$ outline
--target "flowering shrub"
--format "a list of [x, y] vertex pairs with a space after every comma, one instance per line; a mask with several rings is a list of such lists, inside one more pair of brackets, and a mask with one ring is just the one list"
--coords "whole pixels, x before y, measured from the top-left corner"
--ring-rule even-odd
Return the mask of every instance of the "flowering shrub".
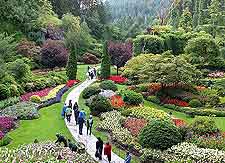
[[14, 127], [15, 127], [14, 119], [10, 117], [0, 117], [0, 131], [2, 131], [6, 133], [7, 132], [13, 128]]
[[65, 85], [66, 84], [61, 84], [63, 85], [60, 85], [52, 89], [48, 94], [48, 95], [43, 97], [42, 99], [45, 101], [50, 99], [56, 97], [57, 94], [59, 90], [63, 88]]
[[177, 127], [181, 127], [186, 125], [185, 121], [181, 119], [173, 118], [172, 119], [172, 120]]
[[195, 145], [190, 143], [184, 142], [183, 143], [173, 146], [169, 149], [163, 151], [151, 149], [145, 149], [142, 156], [141, 155], [141, 159], [143, 162], [146, 161], [154, 159], [154, 160], [166, 162], [204, 162], [208, 163], [209, 162], [213, 163], [220, 162], [225, 162], [225, 152], [212, 149], [204, 148], [199, 148]]
[[120, 76], [119, 76], [113, 75], [115, 76], [111, 76], [107, 79], [110, 80], [116, 83], [121, 84], [127, 82], [128, 79], [124, 77]]
[[209, 73], [208, 76], [208, 77], [213, 78], [223, 78], [224, 76], [224, 72], [220, 71], [216, 71], [216, 72]]
[[121, 114], [120, 112], [114, 111], [110, 111], [112, 112], [103, 113], [101, 116], [103, 120], [103, 121], [100, 122], [97, 129], [100, 130], [106, 131], [110, 132], [112, 137], [113, 141], [115, 141], [119, 143], [127, 146], [131, 144], [133, 142], [133, 138], [128, 130], [128, 129], [122, 127], [121, 122], [124, 118]]
[[130, 117], [126, 119], [123, 125], [124, 125], [124, 127], [128, 129], [131, 133], [132, 135], [137, 137], [142, 129], [146, 126], [148, 122], [144, 119], [141, 119], [133, 118]]
[[[61, 162], [66, 163], [64, 162], [79, 163], [96, 163], [87, 153], [83, 153], [81, 154], [76, 152], [72, 152], [69, 148], [66, 148], [59, 146], [52, 142], [44, 142], [42, 143], [33, 144], [25, 145], [21, 146], [16, 149], [12, 150], [7, 148], [0, 148], [0, 157], [1, 163], [3, 159], [5, 163], [6, 162], [44, 162], [53, 163]], [[59, 160], [58, 158], [60, 153], [61, 159]]]
[[41, 99], [40, 96], [36, 95], [32, 95], [30, 98], [30, 101], [36, 103], [41, 103]]
[[27, 120], [39, 118], [39, 116], [36, 106], [37, 108], [37, 105], [33, 103], [27, 102], [23, 102], [19, 103], [15, 105], [8, 107], [0, 111], [0, 115], [2, 116], [6, 116], [13, 117], [23, 120]]
[[111, 98], [111, 97], [115, 96], [116, 93], [114, 91], [110, 90], [103, 90], [98, 94], [100, 95], [107, 98]]
[[54, 88], [46, 88], [40, 91], [33, 92], [27, 93], [21, 96], [20, 95], [20, 100], [23, 101], [29, 101], [31, 96], [36, 95], [40, 97], [43, 97], [48, 95], [48, 93]]
[[165, 120], [170, 120], [170, 117], [166, 112], [152, 108], [148, 107], [135, 107], [127, 110], [130, 110], [130, 115], [135, 117], [138, 118], [143, 118], [147, 120], [152, 120], [150, 119], [155, 118]]
[[181, 100], [175, 99], [171, 99], [167, 98], [163, 100], [163, 103], [168, 104], [172, 104], [183, 107], [187, 107], [190, 105], [186, 102]]
[[71, 87], [80, 82], [79, 80], [68, 80], [66, 84], [66, 86]]
[[160, 83], [150, 83], [149, 86], [150, 90], [154, 92], [156, 92], [162, 89], [160, 88], [162, 87]]
[[114, 108], [119, 109], [117, 108], [121, 108], [125, 106], [125, 104], [121, 96], [117, 95], [115, 95], [111, 97], [111, 104], [113, 107]]

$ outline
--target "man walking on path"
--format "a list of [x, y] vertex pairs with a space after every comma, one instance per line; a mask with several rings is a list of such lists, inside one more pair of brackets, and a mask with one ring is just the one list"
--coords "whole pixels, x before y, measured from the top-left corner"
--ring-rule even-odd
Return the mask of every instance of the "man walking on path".
[[79, 134], [82, 135], [83, 125], [85, 121], [85, 113], [82, 109], [79, 113], [78, 119], [79, 129]]
[[111, 158], [112, 146], [108, 143], [110, 142], [107, 142], [104, 148], [104, 155], [106, 155], [108, 159], [109, 163], [111, 162]]
[[96, 138], [99, 140], [96, 142], [96, 150], [95, 157], [98, 158], [100, 159], [98, 160], [102, 160], [102, 157], [103, 145], [104, 144], [100, 137]]
[[123, 163], [131, 163], [131, 156], [130, 152], [127, 152], [125, 159], [125, 162]]
[[63, 118], [64, 120], [65, 116], [65, 115], [67, 107], [66, 102], [63, 107], [61, 115]]
[[78, 103], [76, 101], [73, 107], [74, 114], [76, 125], [78, 124], [79, 108]]
[[87, 121], [86, 128], [87, 126], [87, 136], [88, 134], [88, 130], [89, 132], [90, 130], [89, 135], [91, 135], [91, 131], [93, 124], [93, 119], [91, 114], [89, 118]]

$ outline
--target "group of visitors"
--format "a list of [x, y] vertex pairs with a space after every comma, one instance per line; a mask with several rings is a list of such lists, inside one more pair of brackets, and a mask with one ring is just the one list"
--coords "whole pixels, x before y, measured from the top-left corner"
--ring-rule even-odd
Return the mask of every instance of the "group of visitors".
[[74, 112], [74, 114], [76, 125], [79, 125], [79, 134], [81, 135], [83, 134], [82, 130], [83, 132], [83, 126], [85, 122], [86, 124], [87, 130], [87, 134], [91, 135], [91, 132], [93, 124], [93, 119], [91, 114], [89, 118], [89, 119], [86, 120], [86, 114], [82, 109], [80, 110], [77, 102], [76, 101], [74, 105], [72, 104], [72, 100], [69, 100], [69, 102], [68, 106], [67, 106], [66, 102], [64, 106], [61, 114], [64, 119], [65, 117], [68, 123], [72, 122], [71, 121], [72, 112]]
[[92, 67], [88, 66], [88, 72], [87, 73], [88, 79], [92, 80], [92, 79], [96, 78], [97, 74], [97, 71], [95, 67], [91, 68]]
[[[98, 139], [96, 143], [96, 148], [95, 157], [98, 158], [100, 159], [98, 160], [102, 160], [102, 157], [103, 147], [104, 145], [104, 155], [106, 155], [109, 163], [111, 162], [111, 159], [112, 147], [108, 141], [105, 145], [105, 147], [104, 144], [100, 137], [96, 138]], [[131, 161], [131, 156], [130, 152], [127, 152], [125, 159], [125, 162], [123, 163], [130, 163]]]

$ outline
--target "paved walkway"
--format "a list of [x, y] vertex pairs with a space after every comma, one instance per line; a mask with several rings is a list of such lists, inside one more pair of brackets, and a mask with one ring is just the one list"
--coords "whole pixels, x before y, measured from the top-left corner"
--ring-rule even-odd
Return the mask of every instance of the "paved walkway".
[[[78, 132], [78, 126], [75, 125], [75, 121], [74, 114], [72, 114], [71, 121], [69, 125], [66, 121], [65, 119], [65, 122], [67, 127], [76, 141], [79, 142], [83, 143], [86, 147], [86, 149], [87, 153], [91, 155], [95, 160], [101, 163], [108, 163], [107, 159], [103, 155], [103, 160], [99, 161], [99, 160], [95, 158], [95, 153], [96, 145], [97, 138], [93, 135], [86, 135], [86, 127], [84, 124], [83, 131], [83, 135], [79, 135]], [[67, 105], [69, 102], [69, 100], [72, 100], [72, 103], [78, 102], [79, 98], [80, 95], [83, 90], [94, 82], [95, 82], [95, 78], [94, 80], [87, 80], [82, 83], [71, 91], [67, 97], [66, 100]], [[111, 163], [124, 163], [124, 160], [118, 156], [116, 154], [112, 153], [112, 159]]]

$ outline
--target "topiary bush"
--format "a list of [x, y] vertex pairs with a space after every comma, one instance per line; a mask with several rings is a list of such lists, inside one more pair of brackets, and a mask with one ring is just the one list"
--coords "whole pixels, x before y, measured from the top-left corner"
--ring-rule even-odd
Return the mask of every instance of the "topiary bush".
[[82, 97], [85, 99], [87, 99], [94, 95], [96, 95], [100, 93], [101, 91], [99, 87], [97, 86], [92, 86], [85, 88], [82, 94]]
[[201, 107], [202, 105], [202, 103], [197, 99], [193, 99], [189, 102], [189, 106], [193, 107], [191, 108]]
[[158, 120], [152, 120], [141, 132], [139, 136], [139, 141], [142, 146], [142, 147], [147, 148], [161, 149], [164, 150], [169, 148], [181, 142], [182, 140], [182, 136], [179, 131], [177, 127], [170, 122], [166, 121]]
[[147, 99], [148, 101], [158, 104], [160, 104], [160, 99], [156, 96], [148, 96]]
[[138, 105], [142, 103], [143, 103], [143, 96], [139, 93], [137, 93], [133, 91], [129, 90], [126, 90], [122, 92], [122, 94], [124, 102], [130, 105]]
[[10, 96], [10, 92], [7, 86], [3, 84], [0, 84], [0, 100], [2, 100], [6, 99]]
[[112, 110], [112, 107], [109, 100], [106, 98], [102, 96], [98, 96], [94, 97], [91, 104], [90, 105], [91, 114], [94, 115], [99, 115], [104, 112], [107, 112]]
[[194, 133], [202, 135], [207, 134], [214, 133], [218, 131], [219, 131], [214, 120], [210, 117], [197, 117], [197, 119], [196, 117], [192, 123], [191, 123], [190, 127]]
[[110, 90], [114, 91], [114, 92], [118, 90], [118, 89], [115, 83], [114, 82], [110, 80], [108, 80], [101, 82], [102, 83], [98, 86], [102, 89], [105, 90]]
[[36, 103], [41, 103], [41, 99], [40, 96], [36, 95], [34, 95], [30, 97], [30, 101]]

